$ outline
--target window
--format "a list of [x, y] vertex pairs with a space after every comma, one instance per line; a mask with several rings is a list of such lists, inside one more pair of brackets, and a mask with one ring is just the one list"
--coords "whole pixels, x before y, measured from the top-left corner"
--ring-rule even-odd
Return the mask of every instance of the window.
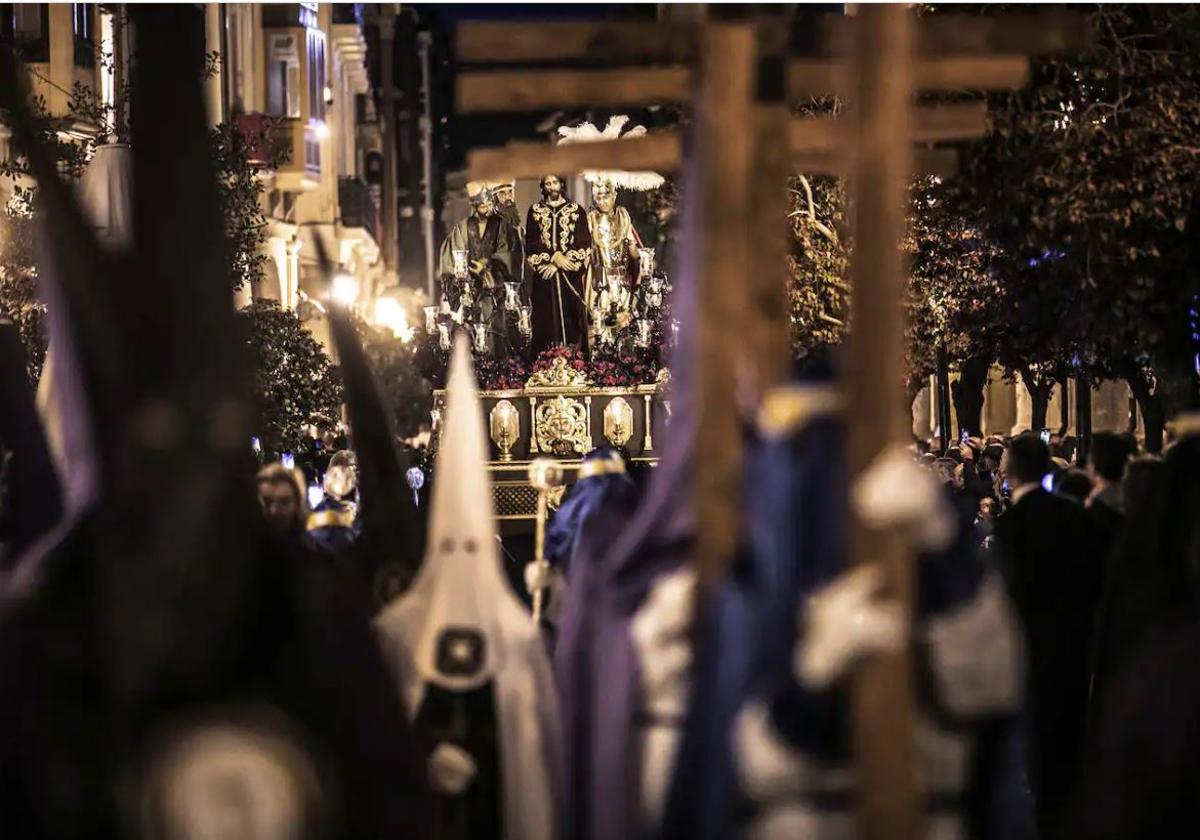
[[15, 51], [21, 59], [27, 62], [49, 62], [49, 12], [47, 4], [29, 4], [0, 4], [0, 41], [11, 43]]
[[243, 54], [241, 40], [241, 30], [242, 10], [236, 5], [230, 5], [227, 10], [226, 20], [227, 66], [230, 71], [226, 80], [228, 100], [234, 113], [245, 113], [243, 93], [244, 81]]
[[309, 105], [309, 118], [313, 121], [324, 121], [325, 113], [326, 66], [325, 55], [325, 36], [322, 31], [309, 29], [307, 34], [308, 91]]
[[71, 4], [74, 41], [74, 62], [77, 67], [93, 67], [95, 60], [95, 49], [93, 29], [93, 4], [79, 3]]
[[101, 93], [101, 102], [106, 107], [105, 117], [107, 130], [111, 132], [115, 131], [113, 108], [116, 103], [116, 60], [115, 49], [116, 45], [117, 13], [110, 8], [101, 10], [99, 18], [100, 53], [103, 57], [100, 75]]
[[270, 115], [280, 117], [297, 118], [301, 116], [299, 61], [296, 36], [292, 34], [274, 34], [269, 36], [267, 69], [268, 73], [267, 96], [267, 110]]

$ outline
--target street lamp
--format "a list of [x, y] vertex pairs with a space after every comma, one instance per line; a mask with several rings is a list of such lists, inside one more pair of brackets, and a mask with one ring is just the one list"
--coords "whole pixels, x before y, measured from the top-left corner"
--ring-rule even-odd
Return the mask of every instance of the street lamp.
[[357, 300], [359, 293], [359, 286], [356, 278], [346, 273], [339, 273], [333, 277], [331, 285], [331, 296], [334, 301], [346, 307], [352, 306]]
[[388, 330], [400, 341], [406, 343], [411, 339], [414, 333], [414, 328], [408, 325], [406, 312], [399, 302], [394, 297], [381, 297], [376, 300], [374, 306], [374, 320], [377, 325]]

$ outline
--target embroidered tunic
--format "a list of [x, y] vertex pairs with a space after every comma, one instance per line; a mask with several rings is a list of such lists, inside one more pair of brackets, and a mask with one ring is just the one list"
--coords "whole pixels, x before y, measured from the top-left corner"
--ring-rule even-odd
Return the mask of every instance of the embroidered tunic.
[[[591, 237], [585, 214], [578, 204], [568, 201], [555, 205], [541, 201], [530, 207], [526, 227], [526, 261], [529, 268], [530, 297], [533, 313], [531, 352], [535, 355], [554, 344], [582, 346], [586, 332], [585, 284], [591, 256]], [[558, 268], [549, 278], [543, 277], [539, 270], [553, 263], [552, 259], [556, 252], [574, 261], [579, 267], [573, 271]]]

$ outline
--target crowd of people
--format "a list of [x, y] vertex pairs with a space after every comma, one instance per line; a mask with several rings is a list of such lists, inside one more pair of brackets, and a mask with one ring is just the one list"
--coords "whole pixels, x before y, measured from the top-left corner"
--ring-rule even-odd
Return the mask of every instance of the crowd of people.
[[[917, 459], [942, 483], [960, 510], [973, 519], [974, 537], [987, 564], [1003, 577], [1024, 633], [1028, 689], [1019, 723], [1029, 759], [1027, 777], [1041, 837], [1159, 836], [1152, 828], [1181, 826], [1178, 793], [1148, 784], [1192, 784], [1163, 777], [1180, 767], [1152, 753], [1178, 747], [1152, 717], [1169, 702], [1152, 696], [1145, 670], [1162, 664], [1165, 647], [1186, 645], [1194, 634], [1197, 572], [1191, 463], [1195, 457], [1196, 438], [1184, 435], [1163, 453], [1145, 454], [1131, 433], [1096, 433], [1082, 455], [1076, 439], [1055, 434], [1026, 432], [1015, 436], [963, 437], [958, 445], [943, 449], [938, 440], [914, 444]], [[1134, 730], [1153, 739], [1135, 755], [1128, 744]]]

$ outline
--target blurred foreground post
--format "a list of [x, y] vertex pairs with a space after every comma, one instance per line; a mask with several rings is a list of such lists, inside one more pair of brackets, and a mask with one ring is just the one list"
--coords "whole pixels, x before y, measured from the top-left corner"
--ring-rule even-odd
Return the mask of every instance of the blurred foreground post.
[[[905, 229], [906, 183], [910, 161], [908, 118], [911, 93], [912, 36], [909, 14], [901, 5], [862, 6], [854, 20], [848, 128], [853, 217], [856, 236], [847, 390], [850, 403], [848, 457], [852, 476], [859, 476], [884, 449], [904, 439], [905, 424], [898, 401], [892, 398], [903, 382], [903, 294], [905, 270], [900, 244]], [[906, 652], [873, 657], [858, 669], [854, 682], [852, 723], [859, 797], [859, 836], [865, 840], [916, 840], [921, 831], [913, 733], [913, 684], [910, 655]], [[906, 547], [898, 532], [874, 530], [856, 519], [852, 524], [851, 547], [853, 562], [881, 565], [888, 582], [888, 593], [911, 615], [913, 575]]]

